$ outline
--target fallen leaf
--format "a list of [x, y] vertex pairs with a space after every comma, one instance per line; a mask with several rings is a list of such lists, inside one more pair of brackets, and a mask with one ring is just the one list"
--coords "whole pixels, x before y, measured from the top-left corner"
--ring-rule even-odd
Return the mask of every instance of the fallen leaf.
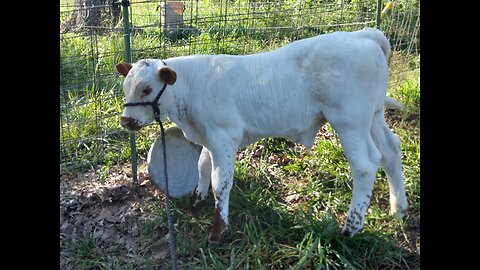
[[286, 202], [291, 203], [296, 203], [300, 201], [301, 197], [301, 195], [297, 193], [298, 194], [293, 194], [288, 196], [285, 198]]
[[113, 214], [109, 207], [105, 208], [103, 208], [99, 214], [97, 218], [97, 220], [105, 220], [112, 223], [119, 223], [121, 219]]
[[125, 174], [121, 174], [117, 176], [116, 176], [110, 179], [115, 182], [119, 181], [117, 182], [125, 181], [127, 178]]
[[82, 205], [81, 209], [86, 208], [96, 205], [101, 199], [99, 195], [97, 193], [93, 192], [89, 192], [84, 195], [85, 194], [82, 194], [82, 198], [80, 200], [82, 203]]
[[69, 200], [67, 204], [65, 206], [68, 211], [73, 211], [77, 209], [82, 203], [81, 202], [77, 200], [72, 199], [70, 200]]
[[100, 238], [100, 240], [106, 242], [111, 243], [115, 243], [118, 239], [119, 236], [118, 235], [116, 229], [112, 226], [106, 228]]
[[71, 235], [72, 234], [74, 230], [74, 226], [72, 224], [68, 223], [65, 223], [61, 225], [60, 229], [60, 233], [67, 235]]
[[131, 194], [130, 190], [127, 186], [123, 185], [122, 186], [116, 187], [111, 190], [111, 195], [110, 195], [112, 202], [115, 202], [124, 200], [128, 198]]
[[163, 260], [167, 257], [169, 253], [168, 248], [167, 250], [163, 249], [162, 250], [158, 250], [153, 253], [153, 258], [156, 260]]
[[134, 223], [131, 229], [131, 230], [130, 234], [134, 237], [136, 237], [140, 235], [140, 230], [137, 224], [135, 223]]
[[104, 227], [99, 227], [101, 228], [96, 228], [93, 233], [93, 237], [98, 239], [99, 238], [103, 235], [104, 231]]

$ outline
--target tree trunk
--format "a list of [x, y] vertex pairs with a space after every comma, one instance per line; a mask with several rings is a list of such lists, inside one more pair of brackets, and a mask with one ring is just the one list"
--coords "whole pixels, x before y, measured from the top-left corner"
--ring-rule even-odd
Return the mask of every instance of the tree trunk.
[[120, 1], [114, 1], [118, 3], [113, 5], [111, 0], [75, 0], [74, 3], [75, 8], [72, 13], [71, 17], [62, 23], [61, 28], [61, 32], [64, 33], [76, 28], [78, 32], [84, 30], [97, 31], [102, 29], [100, 28], [107, 28], [115, 26], [121, 18], [121, 8]]

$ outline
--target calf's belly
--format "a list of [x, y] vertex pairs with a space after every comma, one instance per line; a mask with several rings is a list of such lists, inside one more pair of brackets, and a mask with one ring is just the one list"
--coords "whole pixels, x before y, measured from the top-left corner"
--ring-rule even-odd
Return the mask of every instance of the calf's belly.
[[267, 137], [278, 137], [287, 138], [296, 143], [300, 143], [309, 148], [313, 146], [315, 136], [318, 131], [326, 122], [321, 113], [312, 113], [309, 116], [299, 113], [300, 109], [297, 109], [297, 111], [293, 111], [287, 116], [281, 114], [277, 114], [278, 117], [258, 119], [255, 125], [247, 125], [243, 133], [243, 138], [240, 147], [243, 147]]

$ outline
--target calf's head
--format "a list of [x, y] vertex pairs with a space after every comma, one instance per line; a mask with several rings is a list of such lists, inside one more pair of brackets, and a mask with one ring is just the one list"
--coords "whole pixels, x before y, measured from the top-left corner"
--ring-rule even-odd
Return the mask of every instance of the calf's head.
[[[127, 104], [147, 102], [153, 102], [165, 85], [173, 85], [176, 80], [176, 73], [169, 67], [165, 65], [163, 61], [160, 60], [146, 59], [133, 64], [125, 63], [120, 63], [115, 66], [117, 71], [125, 77], [123, 86]], [[119, 123], [126, 129], [131, 131], [135, 131], [148, 124], [154, 120], [154, 112], [151, 105], [146, 104], [142, 105], [141, 104], [133, 106], [125, 106], [122, 116]], [[160, 107], [160, 120], [163, 121], [167, 116]], [[160, 106], [161, 102], [160, 98], [155, 106]]]

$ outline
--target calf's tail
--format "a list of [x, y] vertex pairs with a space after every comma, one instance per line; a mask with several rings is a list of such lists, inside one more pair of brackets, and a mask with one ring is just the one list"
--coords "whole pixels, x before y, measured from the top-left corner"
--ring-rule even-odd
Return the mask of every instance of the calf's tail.
[[382, 50], [385, 56], [385, 59], [388, 59], [390, 53], [390, 49], [391, 49], [390, 43], [384, 34], [379, 30], [375, 28], [365, 28], [362, 30], [358, 31], [360, 35], [372, 40], [377, 43]]
[[[391, 48], [390, 43], [384, 34], [379, 30], [375, 28], [365, 28], [361, 30], [357, 32], [364, 37], [374, 41], [382, 50], [385, 56], [385, 59], [388, 60]], [[389, 97], [386, 97], [384, 106], [387, 108], [399, 110], [403, 110], [404, 106], [395, 100]]]
[[385, 108], [387, 108], [399, 110], [403, 110], [404, 106], [392, 98], [388, 97], [386, 97], [385, 102]]

